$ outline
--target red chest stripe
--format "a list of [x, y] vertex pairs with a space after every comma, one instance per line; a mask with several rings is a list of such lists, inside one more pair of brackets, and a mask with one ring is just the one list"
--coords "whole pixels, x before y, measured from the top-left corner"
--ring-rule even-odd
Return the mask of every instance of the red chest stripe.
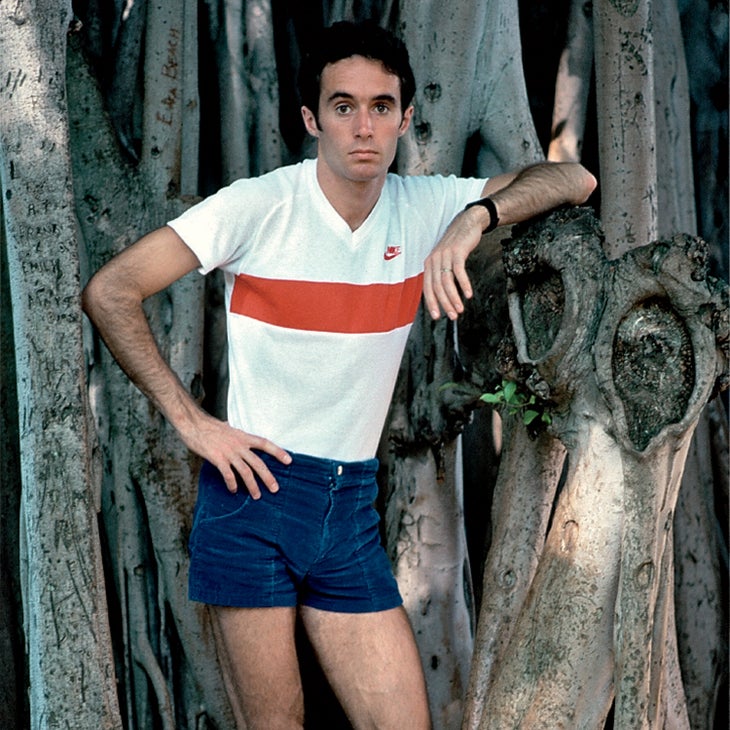
[[271, 279], [241, 274], [236, 277], [231, 298], [230, 313], [242, 315], [277, 326], [301, 330], [340, 333], [372, 333], [387, 332], [411, 323], [417, 310], [422, 290], [422, 273], [397, 284], [371, 284], [367, 285]]

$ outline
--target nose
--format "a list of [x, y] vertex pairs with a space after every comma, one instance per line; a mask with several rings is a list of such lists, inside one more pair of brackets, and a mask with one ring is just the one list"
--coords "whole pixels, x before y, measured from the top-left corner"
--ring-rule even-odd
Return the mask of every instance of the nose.
[[368, 109], [360, 109], [356, 115], [355, 120], [355, 134], [359, 137], [368, 137], [372, 136], [373, 127], [372, 126], [372, 120]]

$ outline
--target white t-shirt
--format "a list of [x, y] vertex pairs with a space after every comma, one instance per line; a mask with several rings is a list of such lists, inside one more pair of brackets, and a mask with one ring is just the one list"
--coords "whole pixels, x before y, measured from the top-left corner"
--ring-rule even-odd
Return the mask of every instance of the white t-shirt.
[[363, 224], [354, 233], [326, 199], [316, 179], [316, 161], [309, 160], [254, 178], [235, 181], [168, 223], [201, 260], [201, 274], [217, 268], [224, 270], [230, 371], [227, 419], [232, 426], [269, 439], [287, 450], [342, 461], [364, 460], [375, 455], [408, 334], [421, 297], [423, 262], [454, 216], [470, 201], [479, 198], [485, 180], [435, 176], [404, 177], [388, 174], [380, 199]]

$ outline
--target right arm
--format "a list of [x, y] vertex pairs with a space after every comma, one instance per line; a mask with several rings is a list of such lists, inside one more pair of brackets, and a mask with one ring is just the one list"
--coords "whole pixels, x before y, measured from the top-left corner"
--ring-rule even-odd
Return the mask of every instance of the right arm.
[[142, 306], [144, 299], [162, 290], [200, 265], [198, 258], [172, 228], [165, 226], [148, 234], [113, 258], [92, 277], [82, 293], [82, 307], [98, 330], [119, 365], [132, 381], [152, 402], [177, 431], [187, 447], [209, 461], [218, 468], [229, 490], [236, 492], [236, 472], [240, 475], [252, 497], [258, 498], [261, 493], [254, 477], [254, 471], [270, 491], [276, 491], [278, 487], [272, 474], [253, 450], [261, 450], [288, 464], [290, 460], [288, 453], [266, 439], [243, 432], [208, 414], [198, 405], [160, 354]]

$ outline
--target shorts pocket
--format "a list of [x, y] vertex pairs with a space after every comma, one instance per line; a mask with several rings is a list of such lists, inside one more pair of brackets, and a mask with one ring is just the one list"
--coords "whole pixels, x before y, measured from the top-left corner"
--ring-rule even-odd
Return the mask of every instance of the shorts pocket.
[[197, 526], [233, 517], [244, 510], [254, 501], [245, 487], [240, 484], [237, 492], [233, 493], [229, 491], [217, 468], [206, 462], [201, 470], [193, 522], [193, 532]]

